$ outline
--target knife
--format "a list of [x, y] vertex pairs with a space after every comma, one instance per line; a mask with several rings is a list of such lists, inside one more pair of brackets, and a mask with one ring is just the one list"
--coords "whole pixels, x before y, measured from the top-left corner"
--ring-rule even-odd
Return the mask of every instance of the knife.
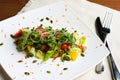
[[[110, 52], [110, 53], [107, 57], [110, 68], [112, 77], [113, 80], [120, 80], [120, 74], [117, 68], [113, 58], [111, 54], [111, 52], [108, 45], [107, 40], [105, 44], [105, 45], [108, 49]], [[97, 17], [95, 23], [96, 33], [102, 41], [103, 43], [105, 40], [106, 36], [107, 35], [102, 32], [102, 26], [101, 22], [100, 17]]]
[[103, 43], [105, 40], [106, 36], [107, 35], [103, 33], [102, 30], [102, 24], [99, 16], [98, 18], [97, 16], [95, 24], [96, 32], [96, 33], [102, 41]]

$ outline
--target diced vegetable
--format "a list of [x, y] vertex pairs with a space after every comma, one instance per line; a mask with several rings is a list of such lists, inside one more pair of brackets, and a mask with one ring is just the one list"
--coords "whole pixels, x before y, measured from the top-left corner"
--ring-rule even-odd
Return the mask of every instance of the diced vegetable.
[[78, 52], [76, 51], [72, 51], [69, 53], [72, 61], [75, 61], [76, 60], [78, 56]]
[[44, 62], [50, 59], [51, 57], [53, 60], [53, 61], [60, 57], [61, 59], [61, 61], [70, 61], [70, 60], [74, 61], [79, 57], [77, 56], [81, 55], [83, 56], [86, 49], [85, 42], [86, 44], [86, 38], [85, 36], [79, 37], [77, 31], [73, 32], [75, 33], [70, 33], [65, 29], [67, 28], [57, 29], [53, 30], [51, 26], [49, 26], [44, 28], [41, 26], [36, 27], [38, 28], [33, 28], [31, 29], [27, 28], [23, 28], [19, 30], [16, 34], [11, 36], [11, 37], [15, 39], [15, 43], [17, 47], [17, 50], [20, 51], [24, 51], [26, 52], [26, 56], [29, 57], [35, 57], [39, 59], [42, 59], [43, 63]]
[[82, 45], [78, 45], [78, 49], [79, 48], [83, 51], [84, 51], [88, 48], [87, 47]]
[[35, 56], [39, 59], [43, 59], [44, 58], [44, 54], [41, 50], [37, 50], [36, 55]]
[[47, 61], [50, 57], [51, 59], [51, 57], [54, 53], [54, 51], [52, 49], [51, 51], [47, 51], [47, 52], [44, 57], [44, 60], [42, 61]]
[[70, 61], [71, 60], [70, 55], [64, 54], [62, 54], [61, 60], [64, 61]]
[[71, 58], [72, 61], [75, 61], [77, 59], [78, 55], [80, 55], [82, 53], [81, 49], [74, 47], [76, 48], [71, 48], [69, 52], [69, 54]]
[[31, 57], [33, 57], [36, 53], [35, 48], [33, 47], [28, 51], [27, 55]]
[[68, 50], [69, 49], [69, 45], [67, 44], [62, 44], [61, 47], [62, 50]]
[[82, 52], [82, 50], [80, 48], [76, 47], [72, 47], [71, 49], [70, 47], [69, 53], [72, 52], [77, 52], [79, 54], [83, 53]]
[[79, 44], [81, 44], [81, 45], [85, 44], [86, 40], [86, 38], [87, 37], [83, 36], [79, 39]]

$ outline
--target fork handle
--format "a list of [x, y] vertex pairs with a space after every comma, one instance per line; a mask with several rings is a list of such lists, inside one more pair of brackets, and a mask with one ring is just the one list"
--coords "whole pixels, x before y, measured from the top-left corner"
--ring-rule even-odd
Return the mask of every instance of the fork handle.
[[120, 74], [117, 68], [113, 58], [111, 54], [111, 52], [107, 43], [106, 41], [106, 47], [109, 49], [110, 53], [107, 58], [108, 60], [109, 65], [110, 67], [112, 78], [114, 80], [120, 80]]

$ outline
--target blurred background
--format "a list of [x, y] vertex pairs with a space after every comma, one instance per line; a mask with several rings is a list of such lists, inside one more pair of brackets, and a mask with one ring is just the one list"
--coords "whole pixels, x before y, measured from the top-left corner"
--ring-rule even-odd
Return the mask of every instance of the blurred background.
[[[15, 15], [22, 9], [29, 0], [0, 0], [0, 11], [1, 9], [0, 14], [0, 21]], [[120, 11], [120, 3], [119, 5], [120, 1], [120, 0], [87, 0], [89, 1], [97, 3], [102, 5], [107, 6], [109, 7]]]
[[24, 8], [24, 5], [30, 0], [0, 0], [0, 11], [1, 9], [0, 14], [0, 21], [9, 17], [16, 15], [18, 11], [19, 12], [22, 8], [23, 6]]

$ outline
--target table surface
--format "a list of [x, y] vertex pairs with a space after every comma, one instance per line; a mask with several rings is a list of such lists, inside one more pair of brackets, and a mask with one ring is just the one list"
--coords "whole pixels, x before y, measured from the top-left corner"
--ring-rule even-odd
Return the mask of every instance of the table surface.
[[[0, 21], [15, 15], [18, 13], [16, 12], [19, 12], [22, 8], [29, 0], [0, 0], [0, 10], [2, 10], [0, 13]], [[109, 7], [120, 11], [120, 4], [119, 6], [120, 0], [89, 0], [89, 1], [97, 3], [102, 5], [107, 6]]]

